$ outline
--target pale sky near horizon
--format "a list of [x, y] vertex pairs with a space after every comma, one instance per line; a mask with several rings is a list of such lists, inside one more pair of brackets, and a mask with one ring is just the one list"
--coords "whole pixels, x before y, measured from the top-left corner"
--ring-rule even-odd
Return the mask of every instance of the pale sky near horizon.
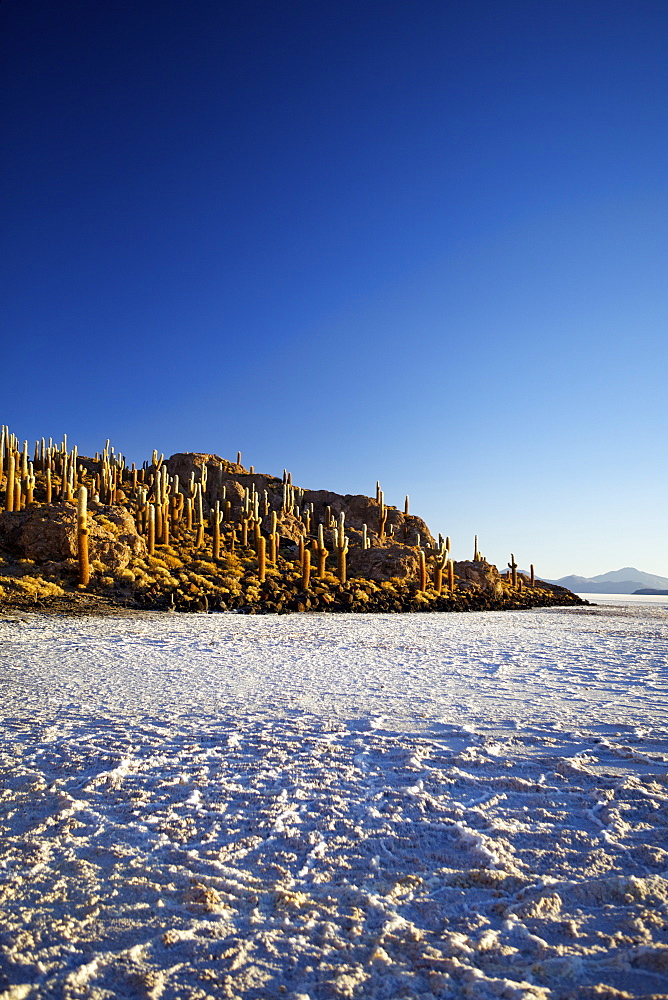
[[67, 434], [83, 454], [100, 450], [106, 438], [137, 463], [158, 451], [211, 451], [279, 475], [286, 466], [300, 486], [373, 495], [377, 479], [397, 507], [409, 492], [412, 511], [452, 539], [455, 558], [471, 557], [475, 532], [486, 556], [503, 567], [510, 555], [550, 579], [573, 573], [588, 577], [627, 565], [668, 577], [666, 439], [668, 139], [668, 5], [662, 0], [363, 0], [161, 3], [5, 0], [0, 5], [0, 196], [2, 204], [0, 295], [3, 369], [1, 419], [22, 439]]

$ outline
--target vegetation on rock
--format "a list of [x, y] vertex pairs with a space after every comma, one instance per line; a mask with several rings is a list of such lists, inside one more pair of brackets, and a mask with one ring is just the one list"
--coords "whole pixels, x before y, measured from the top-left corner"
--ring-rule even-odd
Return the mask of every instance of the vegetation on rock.
[[504, 576], [479, 553], [476, 537], [473, 561], [453, 562], [448, 538], [435, 540], [424, 521], [408, 513], [386, 505], [378, 484], [375, 498], [296, 488], [288, 471], [280, 478], [256, 473], [216, 455], [180, 452], [167, 460], [156, 452], [138, 469], [108, 446], [92, 458], [79, 457], [77, 449], [41, 439], [30, 459], [27, 442], [21, 443], [4, 427], [0, 436], [0, 605], [6, 608], [98, 609], [103, 605], [190, 611], [238, 610], [250, 613], [304, 611], [468, 611], [583, 602], [567, 590], [526, 577], [513, 564]]

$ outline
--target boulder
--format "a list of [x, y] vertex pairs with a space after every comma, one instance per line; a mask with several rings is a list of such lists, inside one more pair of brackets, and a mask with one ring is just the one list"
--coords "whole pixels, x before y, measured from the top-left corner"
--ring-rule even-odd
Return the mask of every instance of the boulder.
[[367, 549], [359, 547], [353, 547], [349, 550], [347, 558], [347, 569], [349, 577], [362, 577], [378, 582], [386, 581], [392, 578], [418, 580], [418, 558], [417, 551], [409, 546], [399, 543], [382, 546], [373, 546]]
[[[19, 512], [0, 512], [0, 546], [11, 557], [18, 559], [29, 559], [39, 563], [59, 563], [77, 557], [77, 514], [75, 505], [62, 503], [57, 505], [33, 507]], [[92, 561], [98, 560], [111, 570], [125, 569], [133, 556], [146, 555], [145, 540], [137, 533], [134, 517], [121, 506], [106, 506], [90, 501], [89, 506], [89, 556]]]
[[458, 561], [454, 563], [455, 575], [459, 584], [479, 586], [482, 590], [500, 596], [505, 591], [503, 579], [496, 566], [483, 561], [476, 561]]

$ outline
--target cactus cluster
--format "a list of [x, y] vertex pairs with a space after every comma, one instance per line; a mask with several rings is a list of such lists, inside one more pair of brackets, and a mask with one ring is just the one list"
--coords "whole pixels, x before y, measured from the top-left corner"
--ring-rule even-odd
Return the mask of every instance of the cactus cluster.
[[[197, 552], [199, 559], [221, 563], [228, 554], [254, 559], [258, 584], [294, 566], [304, 593], [312, 587], [312, 582], [335, 578], [342, 587], [348, 583], [348, 556], [351, 545], [362, 550], [399, 544], [414, 552], [415, 586], [419, 594], [454, 595], [457, 587], [455, 565], [450, 553], [450, 539], [439, 536], [437, 544], [425, 544], [413, 525], [409, 544], [409, 496], [405, 497], [403, 513], [387, 506], [379, 481], [376, 485], [376, 515], [360, 529], [346, 529], [346, 511], [325, 506], [318, 517], [313, 503], [305, 502], [305, 490], [293, 485], [292, 475], [284, 469], [282, 481], [256, 475], [253, 467], [245, 471], [238, 452], [236, 467], [221, 460], [205, 461], [181, 481], [177, 474], [172, 475], [163, 455], [154, 450], [150, 460], [137, 467], [107, 443], [92, 459], [79, 456], [77, 448], [68, 446], [67, 435], [59, 442], [38, 440], [31, 459], [28, 446], [3, 426], [0, 435], [0, 493], [3, 511], [10, 514], [41, 505], [77, 505], [77, 539], [80, 586], [87, 587], [92, 579], [88, 549], [91, 514], [88, 505], [121, 506], [132, 513], [138, 534], [144, 538], [150, 558], [185, 543]], [[523, 586], [512, 554], [508, 584], [516, 591]], [[335, 554], [335, 577], [327, 570], [329, 554]], [[233, 470], [232, 492], [228, 494], [225, 471]], [[475, 536], [474, 562], [484, 562]], [[395, 533], [395, 526], [403, 524], [403, 537]], [[281, 551], [281, 537], [291, 544]], [[530, 586], [536, 586], [533, 565]]]

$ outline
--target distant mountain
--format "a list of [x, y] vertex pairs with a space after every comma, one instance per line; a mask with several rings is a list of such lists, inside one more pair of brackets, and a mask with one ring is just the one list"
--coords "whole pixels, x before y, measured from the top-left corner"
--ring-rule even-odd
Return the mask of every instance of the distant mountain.
[[640, 571], [632, 567], [626, 567], [621, 569], [603, 574], [590, 578], [572, 575], [556, 580], [545, 581], [555, 583], [577, 593], [589, 593], [632, 594], [641, 588], [657, 590], [668, 590], [668, 578], [658, 576]]

